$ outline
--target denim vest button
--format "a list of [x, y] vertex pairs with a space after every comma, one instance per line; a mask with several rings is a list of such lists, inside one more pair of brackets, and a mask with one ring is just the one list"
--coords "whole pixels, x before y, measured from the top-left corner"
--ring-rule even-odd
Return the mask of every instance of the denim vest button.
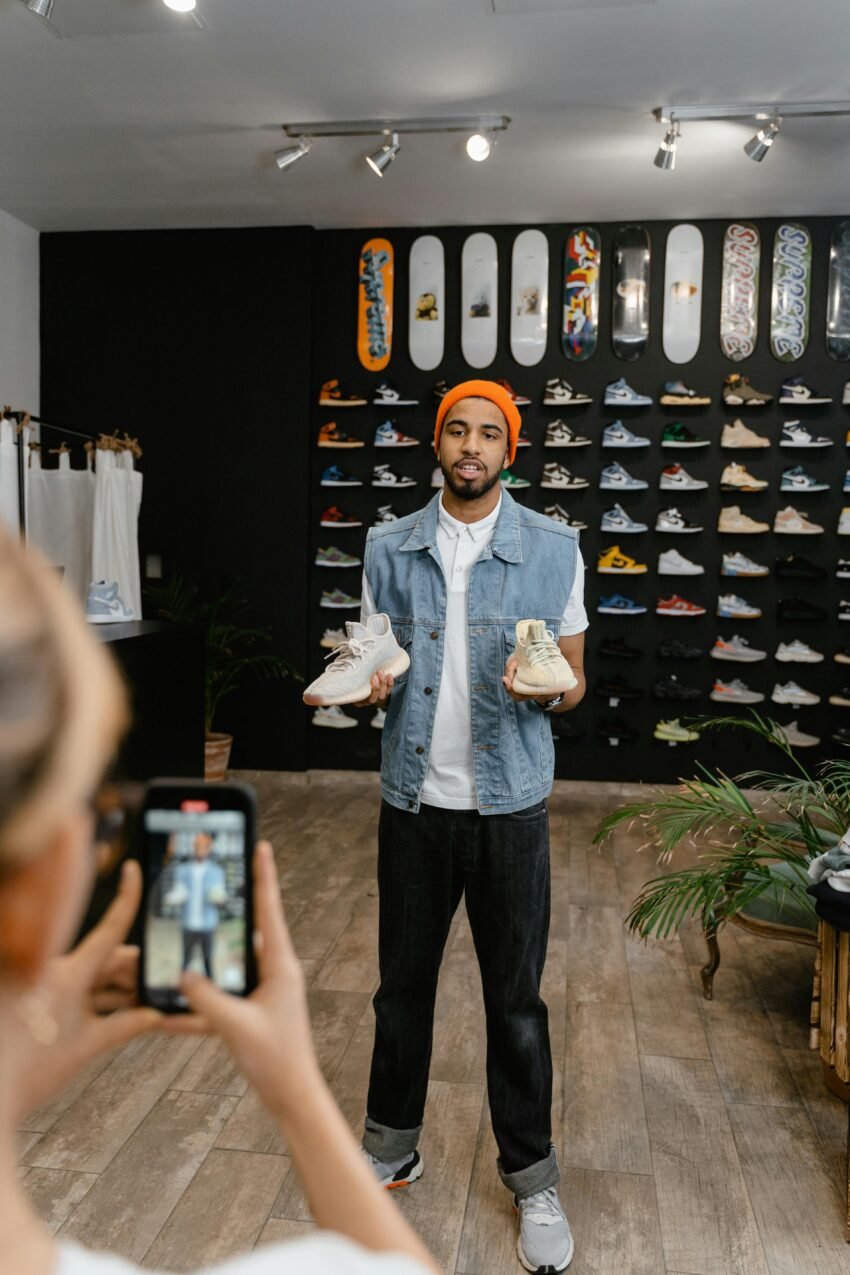
[[433, 691], [431, 687], [425, 687], [424, 690], [424, 694], [428, 695], [432, 695]]
[[412, 810], [415, 806], [415, 802], [413, 800], [409, 800], [408, 803], [408, 808]]
[[436, 631], [432, 631], [430, 635], [431, 639], [433, 640], [437, 640], [438, 638], [438, 632]]

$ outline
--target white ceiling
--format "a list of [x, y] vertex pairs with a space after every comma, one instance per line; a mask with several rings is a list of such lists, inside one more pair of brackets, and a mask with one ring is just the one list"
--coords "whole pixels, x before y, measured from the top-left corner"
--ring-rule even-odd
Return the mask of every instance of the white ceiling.
[[[649, 112], [662, 103], [850, 98], [850, 24], [842, 0], [621, 0], [304, 0], [199, 0], [208, 29], [164, 9], [160, 0], [56, 0], [56, 22], [80, 34], [58, 40], [16, 0], [0, 0], [0, 208], [41, 230], [64, 230], [307, 224], [318, 226], [534, 223], [592, 219], [839, 214], [850, 212], [850, 120], [788, 120], [767, 161], [754, 165], [740, 150], [753, 128], [742, 122], [685, 125], [675, 173], [661, 173], [650, 164], [662, 131]], [[514, 121], [487, 163], [468, 161], [461, 137], [411, 137], [382, 181], [361, 160], [369, 139], [318, 140], [310, 154], [283, 174], [272, 163], [285, 121], [473, 113], [504, 112]]]

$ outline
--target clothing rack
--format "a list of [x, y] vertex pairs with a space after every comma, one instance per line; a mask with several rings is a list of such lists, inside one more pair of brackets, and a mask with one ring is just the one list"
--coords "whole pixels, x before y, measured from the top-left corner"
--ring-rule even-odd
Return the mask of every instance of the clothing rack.
[[[26, 539], [26, 467], [23, 442], [24, 436], [22, 431], [17, 436], [18, 449], [17, 464], [19, 507], [19, 525], [22, 539]], [[20, 411], [13, 411], [8, 415], [20, 426], [24, 419], [38, 425], [43, 429], [51, 430], [65, 436], [96, 443], [97, 436], [68, 427], [54, 425], [39, 417]]]

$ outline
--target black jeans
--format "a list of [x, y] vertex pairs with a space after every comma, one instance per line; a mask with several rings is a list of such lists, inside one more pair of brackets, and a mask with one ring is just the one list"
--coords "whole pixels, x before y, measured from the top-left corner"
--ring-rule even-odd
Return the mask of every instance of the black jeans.
[[[384, 1131], [408, 1131], [413, 1146], [422, 1125], [432, 1047], [434, 1005], [440, 965], [452, 918], [463, 893], [480, 968], [486, 1014], [488, 1096], [503, 1180], [537, 1165], [531, 1177], [506, 1184], [536, 1190], [559, 1179], [551, 1141], [552, 1070], [547, 1009], [539, 994], [547, 947], [550, 906], [548, 818], [544, 801], [514, 814], [482, 816], [476, 811], [453, 811], [422, 805], [418, 814], [399, 810], [384, 802], [380, 814], [378, 875], [380, 904], [379, 938], [380, 986], [374, 999], [376, 1034], [368, 1098], [367, 1145], [370, 1124]], [[389, 1143], [404, 1155], [399, 1139]]]
[[210, 930], [197, 931], [184, 929], [182, 933], [183, 943], [183, 970], [187, 969], [191, 962], [194, 950], [197, 944], [201, 947], [202, 956], [207, 976], [212, 980], [213, 976], [212, 962], [214, 931]]

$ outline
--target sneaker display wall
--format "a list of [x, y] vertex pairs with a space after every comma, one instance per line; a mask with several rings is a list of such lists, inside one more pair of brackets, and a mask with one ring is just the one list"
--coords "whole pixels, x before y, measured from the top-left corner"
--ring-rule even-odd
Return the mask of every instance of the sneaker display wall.
[[[558, 776], [602, 778], [612, 747], [631, 746], [636, 778], [676, 780], [683, 771], [675, 749], [685, 744], [697, 760], [716, 755], [716, 737], [701, 737], [678, 702], [641, 715], [655, 688], [670, 688], [669, 699], [701, 694], [701, 706], [742, 716], [750, 705], [830, 747], [849, 712], [840, 705], [850, 612], [850, 378], [813, 339], [803, 357], [789, 365], [775, 362], [766, 325], [745, 362], [726, 358], [706, 311], [701, 347], [688, 365], [675, 368], [662, 357], [661, 332], [651, 328], [641, 360], [622, 361], [602, 338], [590, 360], [565, 364], [554, 341], [538, 365], [520, 368], [509, 356], [508, 315], [500, 312], [495, 360], [483, 373], [472, 373], [449, 340], [441, 363], [428, 372], [410, 368], [401, 334], [386, 372], [368, 373], [337, 347], [334, 324], [317, 339], [318, 383], [311, 392], [313, 539], [310, 545], [312, 650], [334, 651], [356, 620], [367, 529], [391, 530], [439, 492], [443, 477], [430, 447], [435, 406], [457, 382], [479, 374], [500, 382], [522, 413], [521, 440], [514, 464], [500, 474], [502, 489], [515, 503], [581, 535], [589, 620], [586, 666], [590, 687], [613, 685], [625, 673], [640, 702], [623, 693], [613, 723], [604, 698], [592, 692], [576, 714], [563, 714]], [[344, 745], [378, 761], [382, 716], [346, 710]], [[315, 766], [340, 763], [328, 730], [308, 732]], [[665, 273], [652, 264], [649, 313], [661, 300]], [[494, 231], [501, 259], [511, 251], [512, 232]], [[611, 278], [603, 272], [601, 309], [611, 305]], [[734, 757], [740, 741], [729, 731], [721, 743]], [[554, 231], [547, 233], [553, 259], [562, 248]], [[649, 227], [652, 255], [662, 239]], [[751, 762], [741, 741], [742, 770]], [[751, 664], [753, 669], [723, 668], [724, 664]], [[823, 320], [812, 310], [813, 332]], [[361, 244], [352, 236], [353, 260]]]

